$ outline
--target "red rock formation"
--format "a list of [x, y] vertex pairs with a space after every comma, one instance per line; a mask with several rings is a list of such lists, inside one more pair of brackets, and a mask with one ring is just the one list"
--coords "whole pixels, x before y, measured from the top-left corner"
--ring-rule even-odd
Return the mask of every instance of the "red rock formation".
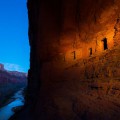
[[120, 32], [120, 14], [120, 0], [39, 0], [28, 0], [29, 26], [29, 35], [31, 50], [31, 63], [29, 73], [28, 93], [27, 100], [27, 104], [32, 105], [33, 115], [34, 119], [39, 120], [116, 120], [120, 119], [120, 114], [119, 116], [120, 108], [120, 81], [119, 83], [120, 75], [120, 59], [120, 37], [119, 39]]
[[0, 64], [0, 70], [4, 70], [4, 65], [2, 64]]

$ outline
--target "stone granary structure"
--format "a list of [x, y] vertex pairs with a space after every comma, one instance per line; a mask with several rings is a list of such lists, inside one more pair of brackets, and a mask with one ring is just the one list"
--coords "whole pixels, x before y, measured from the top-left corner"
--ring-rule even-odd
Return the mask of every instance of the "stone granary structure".
[[28, 85], [26, 99], [26, 107], [11, 119], [20, 120], [87, 120], [120, 120], [120, 0], [28, 0], [27, 7], [28, 5], [29, 29], [29, 38], [31, 50], [30, 57], [30, 67], [28, 81]]

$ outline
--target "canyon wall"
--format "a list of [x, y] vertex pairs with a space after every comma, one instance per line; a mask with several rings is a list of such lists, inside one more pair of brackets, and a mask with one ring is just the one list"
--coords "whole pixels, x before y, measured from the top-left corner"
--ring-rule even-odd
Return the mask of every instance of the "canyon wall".
[[0, 64], [0, 107], [5, 105], [9, 98], [17, 91], [21, 88], [26, 87], [27, 85], [27, 74], [25, 73], [14, 71], [9, 71], [5, 69], [3, 64]]
[[30, 66], [28, 82], [28, 90], [26, 98], [26, 103], [33, 108], [31, 108], [34, 119], [39, 120], [116, 120], [120, 119], [120, 81], [120, 37], [120, 0], [38, 0], [28, 0], [29, 33], [29, 38], [31, 49]]

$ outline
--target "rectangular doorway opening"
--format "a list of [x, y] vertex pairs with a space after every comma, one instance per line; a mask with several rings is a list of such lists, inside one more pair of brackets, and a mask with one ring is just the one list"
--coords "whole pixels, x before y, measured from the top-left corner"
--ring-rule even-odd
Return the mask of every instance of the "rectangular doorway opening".
[[92, 48], [89, 48], [89, 54], [91, 57], [92, 53]]
[[105, 38], [102, 40], [103, 44], [103, 48], [104, 50], [108, 49], [107, 40], [107, 38]]

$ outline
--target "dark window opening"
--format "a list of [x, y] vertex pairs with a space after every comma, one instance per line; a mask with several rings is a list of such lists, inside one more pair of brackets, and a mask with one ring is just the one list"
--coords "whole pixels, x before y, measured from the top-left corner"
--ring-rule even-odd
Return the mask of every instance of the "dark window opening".
[[76, 52], [75, 51], [71, 52], [73, 53], [73, 58], [75, 61], [76, 57]]
[[103, 41], [103, 46], [104, 50], [108, 49], [107, 40], [107, 38], [105, 38], [101, 41]]
[[92, 48], [89, 48], [89, 54], [91, 57], [92, 53]]

